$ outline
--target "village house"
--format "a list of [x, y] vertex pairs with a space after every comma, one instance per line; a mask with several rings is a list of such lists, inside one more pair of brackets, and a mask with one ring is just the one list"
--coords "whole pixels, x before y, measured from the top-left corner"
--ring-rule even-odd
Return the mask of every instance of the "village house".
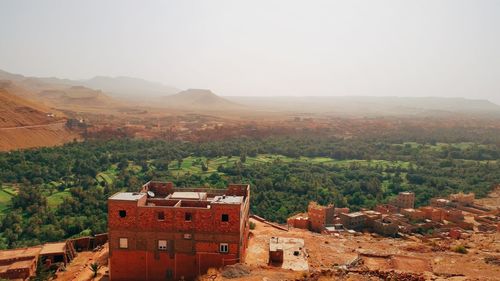
[[355, 230], [359, 230], [365, 227], [366, 220], [367, 218], [365, 214], [361, 212], [353, 212], [355, 213], [341, 214], [340, 215], [340, 219], [342, 223], [345, 228]]
[[414, 208], [415, 204], [415, 193], [411, 192], [399, 192], [398, 196], [395, 199], [393, 203], [396, 206], [402, 209], [409, 208]]
[[288, 226], [296, 228], [307, 229], [316, 232], [320, 233], [325, 230], [327, 226], [330, 226], [334, 224], [335, 210], [334, 205], [322, 206], [315, 202], [310, 202], [308, 206], [308, 210], [307, 214], [300, 213], [288, 218], [287, 221]]
[[249, 208], [250, 186], [243, 184], [230, 184], [227, 189], [187, 188], [175, 188], [171, 182], [147, 182], [139, 192], [120, 192], [108, 198], [109, 273], [111, 281], [140, 280], [193, 280], [199, 275], [206, 273], [208, 268], [216, 268], [244, 261], [249, 232]]

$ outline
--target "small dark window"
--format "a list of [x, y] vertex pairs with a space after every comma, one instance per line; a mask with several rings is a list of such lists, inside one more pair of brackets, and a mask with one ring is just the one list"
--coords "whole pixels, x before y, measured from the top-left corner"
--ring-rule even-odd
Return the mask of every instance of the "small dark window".
[[190, 213], [185, 213], [185, 221], [191, 221], [192, 219], [192, 214]]
[[162, 221], [163, 220], [165, 219], [165, 215], [164, 212], [158, 212], [157, 215], [157, 219]]
[[56, 263], [60, 262], [64, 262], [64, 258], [63, 255], [55, 255], [54, 258], [53, 262]]
[[222, 253], [226, 253], [230, 252], [228, 250], [228, 244], [226, 243], [220, 243], [219, 248], [219, 252]]
[[124, 210], [119, 210], [119, 216], [122, 218], [126, 217], [126, 211]]
[[229, 215], [227, 214], [222, 214], [221, 219], [222, 222], [228, 222], [229, 220]]

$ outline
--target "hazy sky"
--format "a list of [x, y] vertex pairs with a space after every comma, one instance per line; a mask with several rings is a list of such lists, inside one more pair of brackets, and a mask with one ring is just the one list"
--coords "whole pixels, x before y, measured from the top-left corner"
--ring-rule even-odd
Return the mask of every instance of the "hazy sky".
[[500, 104], [500, 0], [471, 0], [359, 1], [352, 0], [338, 1], [272, 1], [239, 1], [235, 0], [221, 1], [123, 1], [88, 1], [0, 0], [0, 69], [32, 76], [53, 76], [76, 79], [89, 78], [96, 75], [137, 77], [160, 82], [181, 88], [209, 88], [220, 95], [388, 95], [411, 96], [458, 96], [490, 99]]

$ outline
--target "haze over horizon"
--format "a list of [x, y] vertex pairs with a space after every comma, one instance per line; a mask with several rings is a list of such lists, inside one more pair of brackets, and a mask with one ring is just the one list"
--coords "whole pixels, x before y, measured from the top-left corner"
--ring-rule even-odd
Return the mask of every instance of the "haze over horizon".
[[65, 2], [46, 1], [3, 1], [0, 11], [0, 69], [29, 76], [86, 79], [96, 76], [130, 76], [158, 82], [179, 88], [209, 88], [219, 95], [234, 96], [417, 96], [463, 97], [489, 100], [500, 105], [500, 16], [500, 1], [384, 1], [384, 5], [374, 1], [318, 1], [313, 3], [298, 1], [254, 1], [245, 3], [233, 1], [152, 1], [147, 3], [136, 1], [105, 1]]

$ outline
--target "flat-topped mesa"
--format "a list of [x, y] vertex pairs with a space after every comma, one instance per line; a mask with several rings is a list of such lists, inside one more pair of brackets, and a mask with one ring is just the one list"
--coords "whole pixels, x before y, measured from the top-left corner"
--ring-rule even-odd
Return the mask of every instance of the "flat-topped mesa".
[[[231, 184], [225, 189], [195, 188], [176, 188], [169, 182], [148, 182], [137, 192], [119, 192], [108, 198], [108, 227], [110, 246], [110, 280], [152, 280], [152, 276], [167, 276], [175, 280], [183, 278], [192, 279], [206, 272], [208, 268], [226, 265], [243, 261], [249, 233], [249, 207], [250, 187], [246, 184]], [[147, 264], [143, 263], [146, 258]]]

